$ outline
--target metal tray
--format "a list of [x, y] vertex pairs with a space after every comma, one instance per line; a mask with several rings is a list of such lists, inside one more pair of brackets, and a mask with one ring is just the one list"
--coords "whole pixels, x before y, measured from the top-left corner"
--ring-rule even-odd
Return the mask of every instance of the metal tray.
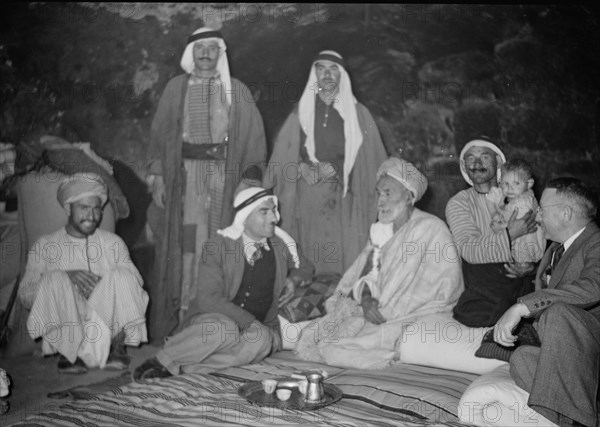
[[305, 402], [304, 397], [297, 388], [285, 387], [277, 387], [280, 388], [288, 388], [293, 392], [287, 401], [282, 401], [278, 399], [275, 392], [268, 394], [264, 392], [261, 381], [250, 381], [238, 388], [238, 394], [250, 402], [259, 406], [268, 407], [275, 407], [280, 409], [299, 410], [316, 410], [327, 406], [340, 400], [343, 394], [341, 390], [336, 386], [331, 384], [323, 383], [324, 396], [319, 402]]

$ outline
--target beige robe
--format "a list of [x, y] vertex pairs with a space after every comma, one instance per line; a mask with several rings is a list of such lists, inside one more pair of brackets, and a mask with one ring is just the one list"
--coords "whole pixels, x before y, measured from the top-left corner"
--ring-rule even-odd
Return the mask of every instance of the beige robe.
[[303, 329], [301, 339], [297, 342], [296, 351], [300, 357], [333, 365], [369, 369], [383, 368], [398, 359], [399, 344], [403, 330], [414, 317], [432, 313], [450, 311], [458, 299], [463, 289], [461, 259], [447, 227], [439, 218], [415, 208], [410, 218], [381, 248], [380, 268], [376, 278], [369, 286], [372, 295], [380, 301], [379, 310], [388, 321], [378, 326], [365, 321], [359, 303], [350, 296], [359, 293], [365, 266], [374, 249], [371, 240], [342, 278], [333, 296], [326, 302], [327, 314]]
[[[145, 314], [149, 296], [142, 288], [143, 280], [131, 260], [124, 242], [115, 234], [99, 229], [86, 239], [72, 237], [63, 229], [40, 238], [29, 251], [26, 269], [19, 291], [19, 296], [24, 305], [32, 308], [27, 320], [28, 332], [33, 339], [43, 337], [43, 354], [62, 353], [72, 364], [78, 356], [90, 367], [104, 367], [109, 353], [111, 341], [122, 329], [125, 333], [125, 344], [135, 346], [147, 341]], [[102, 277], [87, 300], [75, 290], [67, 274], [67, 270], [86, 270]]]

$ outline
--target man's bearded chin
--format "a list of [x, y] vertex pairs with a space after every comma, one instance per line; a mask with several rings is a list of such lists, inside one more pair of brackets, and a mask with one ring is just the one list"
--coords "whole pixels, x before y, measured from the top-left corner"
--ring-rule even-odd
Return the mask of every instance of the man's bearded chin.
[[87, 229], [91, 230], [92, 233], [97, 229], [99, 225], [98, 221], [93, 220], [89, 221], [85, 220], [84, 221], [80, 221], [78, 224], [79, 231], [83, 232], [83, 231]]

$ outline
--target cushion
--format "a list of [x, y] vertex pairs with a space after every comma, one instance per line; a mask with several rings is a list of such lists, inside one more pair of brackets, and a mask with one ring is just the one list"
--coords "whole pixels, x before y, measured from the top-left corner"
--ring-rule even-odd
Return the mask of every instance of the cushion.
[[309, 320], [296, 323], [292, 323], [290, 322], [282, 316], [278, 315], [279, 322], [280, 326], [280, 330], [282, 341], [282, 350], [294, 350], [299, 339], [300, 338], [302, 329], [306, 326], [311, 323]]
[[515, 382], [510, 376], [508, 364], [503, 364], [492, 371], [477, 378], [470, 384], [461, 397], [458, 408], [458, 414], [461, 421], [475, 424], [479, 426], [528, 426], [532, 427], [555, 426], [554, 424], [538, 413], [532, 410], [527, 404], [529, 393], [517, 386]]
[[279, 314], [292, 323], [295, 323], [320, 317], [325, 314], [325, 310], [324, 303], [332, 294], [340, 278], [339, 275], [329, 274], [331, 275], [317, 275], [310, 285], [302, 287], [297, 287], [294, 297], [290, 302], [280, 309]]
[[515, 331], [517, 338], [514, 347], [506, 347], [499, 344], [494, 341], [493, 334], [494, 330], [490, 329], [484, 336], [480, 348], [476, 351], [475, 356], [482, 358], [487, 358], [496, 359], [508, 362], [515, 349], [522, 345], [531, 345], [540, 347], [541, 345], [537, 332], [531, 323], [527, 322], [521, 322]]
[[507, 362], [495, 359], [475, 357], [475, 353], [481, 344], [483, 337], [489, 328], [474, 328], [468, 327], [453, 319], [451, 312], [445, 312], [416, 317], [410, 322], [405, 323], [401, 341], [398, 345], [400, 354], [400, 362], [480, 374], [488, 372]]

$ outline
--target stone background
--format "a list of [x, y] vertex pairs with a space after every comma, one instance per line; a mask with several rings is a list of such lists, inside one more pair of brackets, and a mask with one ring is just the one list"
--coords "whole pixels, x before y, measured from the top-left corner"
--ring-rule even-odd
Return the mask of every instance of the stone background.
[[596, 49], [600, 45], [598, 11], [588, 5], [420, 5], [252, 3], [247, 4], [91, 3], [3, 3], [0, 7], [0, 86], [1, 94], [0, 141], [16, 143], [19, 156], [17, 166], [23, 168], [39, 155], [39, 136], [51, 133], [73, 142], [88, 141], [99, 155], [128, 166], [128, 177], [143, 178], [150, 123], [159, 98], [168, 80], [182, 71], [178, 65], [188, 35], [205, 22], [221, 29], [227, 41], [231, 73], [247, 84], [263, 116], [269, 144], [304, 88], [312, 58], [320, 49], [335, 49], [345, 57], [356, 95], [373, 113], [389, 153], [397, 153], [416, 164], [430, 179], [429, 191], [419, 206], [443, 218], [446, 200], [464, 186], [455, 157], [467, 140], [483, 134], [495, 140], [508, 157], [524, 157], [535, 165], [537, 197], [544, 182], [556, 175], [571, 174], [594, 184], [599, 181], [600, 60]]

